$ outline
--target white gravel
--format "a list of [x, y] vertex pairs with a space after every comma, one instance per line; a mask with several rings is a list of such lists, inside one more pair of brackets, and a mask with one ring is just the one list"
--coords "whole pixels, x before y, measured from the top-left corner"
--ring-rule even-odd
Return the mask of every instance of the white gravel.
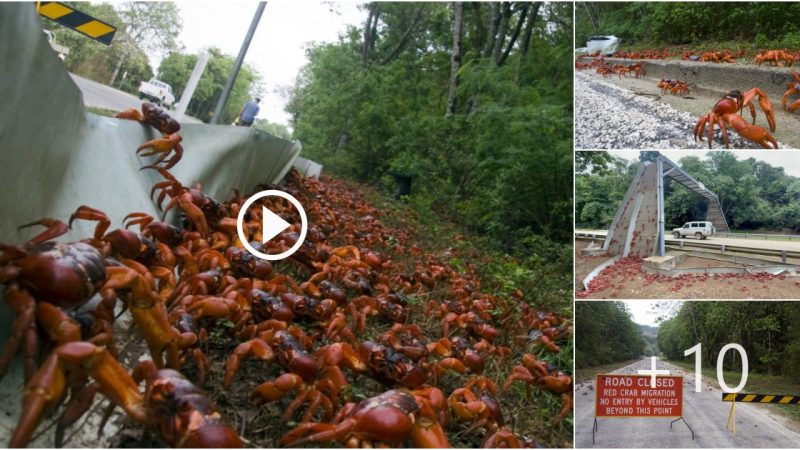
[[[575, 71], [575, 144], [577, 149], [708, 149], [707, 141], [694, 141], [693, 128], [697, 118], [690, 113], [678, 110], [649, 96], [636, 95], [629, 91], [604, 81], [598, 75]], [[754, 143], [741, 139], [730, 127], [728, 134], [731, 148], [753, 148]], [[715, 143], [722, 141], [720, 131], [715, 129]], [[783, 147], [779, 142], [779, 149]]]

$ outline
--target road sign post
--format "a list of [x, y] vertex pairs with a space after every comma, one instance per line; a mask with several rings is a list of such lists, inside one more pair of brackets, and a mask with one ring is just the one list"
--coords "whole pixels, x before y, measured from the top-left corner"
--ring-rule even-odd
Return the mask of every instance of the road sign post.
[[694, 433], [692, 429], [683, 417], [683, 376], [675, 376], [655, 375], [655, 384], [652, 383], [653, 374], [600, 374], [596, 375], [595, 416], [592, 433], [593, 444], [595, 440], [595, 434], [599, 429], [598, 418], [671, 418], [670, 427], [679, 420], [684, 422], [694, 438]]

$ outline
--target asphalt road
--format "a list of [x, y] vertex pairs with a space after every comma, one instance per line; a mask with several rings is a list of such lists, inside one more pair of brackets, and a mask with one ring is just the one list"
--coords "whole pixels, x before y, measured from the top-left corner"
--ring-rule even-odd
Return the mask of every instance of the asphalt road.
[[[773, 414], [762, 405], [740, 403], [736, 405], [736, 435], [724, 428], [732, 405], [721, 401], [721, 391], [713, 386], [709, 380], [704, 379], [701, 393], [694, 392], [695, 386], [694, 376], [673, 365], [658, 360], [658, 369], [668, 369], [671, 375], [684, 375], [684, 396], [683, 411], [684, 417], [695, 433], [694, 441], [688, 428], [680, 420], [670, 427], [671, 419], [655, 418], [620, 418], [598, 419], [598, 430], [595, 436], [596, 442], [592, 445], [592, 427], [594, 420], [594, 407], [595, 379], [576, 384], [575, 399], [575, 443], [578, 448], [794, 448], [800, 441], [800, 434], [787, 427], [788, 420]], [[642, 369], [650, 369], [651, 363], [648, 357], [638, 362], [617, 370], [611, 373], [635, 373]], [[736, 384], [739, 380], [726, 380], [730, 384]]]
[[[678, 242], [682, 241], [689, 242], [699, 242], [713, 244], [721, 244], [744, 247], [755, 249], [783, 250], [792, 251], [800, 251], [800, 241], [767, 240], [755, 238], [735, 238], [714, 236], [701, 241], [692, 238], [674, 239], [671, 235], [666, 238], [666, 242]], [[596, 234], [604, 236], [607, 234], [607, 230], [576, 230], [576, 232], [580, 232]]]
[[[69, 74], [83, 93], [84, 103], [87, 106], [97, 107], [116, 111], [120, 111], [132, 108], [140, 108], [143, 101], [137, 97], [94, 81], [83, 78], [73, 74]], [[202, 123], [199, 120], [189, 116], [185, 116], [182, 122], [189, 123]]]

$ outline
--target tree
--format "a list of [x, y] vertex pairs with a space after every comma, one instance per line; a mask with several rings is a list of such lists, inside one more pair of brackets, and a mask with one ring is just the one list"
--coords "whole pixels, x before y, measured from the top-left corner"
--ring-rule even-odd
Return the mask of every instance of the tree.
[[[232, 55], [224, 55], [219, 49], [213, 47], [208, 50], [209, 58], [206, 68], [198, 83], [191, 101], [187, 107], [187, 113], [204, 121], [209, 121], [217, 100], [221, 94], [235, 59]], [[222, 117], [219, 123], [232, 123], [238, 115], [243, 104], [251, 98], [260, 95], [263, 88], [261, 84], [261, 76], [251, 65], [246, 63], [242, 67], [232, 89]], [[181, 94], [197, 61], [197, 55], [190, 55], [177, 52], [172, 52], [162, 60], [158, 73], [159, 78], [173, 87], [177, 98]]]
[[[498, 35], [499, 22], [492, 33], [494, 4], [468, 4], [457, 14], [457, 4], [396, 2], [366, 7], [362, 27], [353, 27], [335, 43], [313, 45], [307, 50], [309, 62], [298, 77], [288, 105], [295, 137], [303, 143], [305, 153], [335, 174], [391, 188], [393, 174], [414, 175], [414, 199], [430, 211], [475, 232], [491, 236], [502, 248], [516, 252], [532, 252], [536, 236], [562, 243], [571, 242], [572, 204], [571, 194], [572, 140], [571, 26], [572, 4], [564, 4], [547, 10], [547, 26], [532, 25], [527, 54], [522, 55], [520, 37], [512, 44], [516, 28], [524, 29], [533, 5], [518, 3], [503, 5], [509, 19], [507, 35], [501, 44], [506, 63], [498, 66], [493, 58], [493, 45], [485, 58], [482, 54], [489, 35]], [[460, 61], [456, 70], [454, 63], [456, 16], [461, 15]]]
[[117, 12], [123, 25], [117, 33], [117, 38], [123, 42], [123, 50], [118, 56], [117, 62], [108, 84], [113, 86], [120, 71], [126, 60], [131, 57], [135, 47], [147, 53], [173, 51], [177, 48], [176, 39], [182, 28], [182, 22], [176, 4], [171, 2], [125, 2], [118, 7]]
[[265, 119], [255, 119], [253, 124], [253, 128], [259, 129], [268, 133], [272, 135], [283, 139], [290, 140], [291, 138], [291, 133], [285, 125], [276, 123], [272, 123]]
[[576, 329], [581, 330], [576, 334], [575, 349], [576, 354], [575, 361], [576, 368], [584, 368], [634, 359], [642, 356], [647, 345], [640, 326], [633, 322], [627, 306], [621, 302], [575, 302]]
[[[681, 158], [678, 163], [684, 170], [718, 196], [728, 223], [732, 230], [786, 231], [793, 233], [800, 231], [800, 183], [797, 178], [789, 175], [782, 169], [754, 159], [737, 160], [735, 156], [725, 152], [716, 152], [703, 159], [692, 157]], [[608, 214], [604, 206], [610, 203], [616, 207], [617, 200], [627, 187], [627, 182], [623, 182], [623, 174], [627, 175], [637, 165], [611, 167], [606, 171], [586, 173], [595, 157], [591, 152], [579, 152], [576, 156], [576, 210], [580, 214], [576, 217], [578, 227], [605, 225]], [[667, 178], [664, 204], [667, 228], [680, 226], [687, 221], [702, 220], [707, 213], [708, 201], [702, 197]], [[656, 154], [643, 152], [639, 159], [652, 160]]]
[[454, 18], [453, 47], [451, 61], [451, 72], [446, 117], [450, 117], [455, 113], [456, 105], [456, 94], [458, 83], [458, 72], [461, 60], [461, 48], [462, 26], [463, 2], [454, 2]]
[[[135, 94], [140, 81], [151, 79], [154, 74], [145, 51], [131, 42], [124, 32], [118, 31], [110, 46], [102, 44], [75, 31], [62, 26], [48, 19], [41, 18], [43, 27], [52, 30], [57, 41], [71, 50], [64, 62], [69, 71], [83, 77], [103, 83], [107, 82], [115, 71], [124, 75], [122, 80], [114, 86], [124, 91]], [[66, 2], [70, 6], [110, 24], [121, 30], [126, 25], [114, 5], [108, 3]], [[128, 56], [121, 60], [123, 54]]]

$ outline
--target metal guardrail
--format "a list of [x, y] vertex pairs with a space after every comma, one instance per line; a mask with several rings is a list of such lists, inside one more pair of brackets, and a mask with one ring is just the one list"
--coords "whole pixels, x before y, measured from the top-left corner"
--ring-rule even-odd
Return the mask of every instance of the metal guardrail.
[[800, 240], [800, 235], [773, 234], [746, 233], [736, 233], [716, 232], [715, 235], [720, 236], [740, 238], [749, 239], [752, 237], [754, 239], [761, 239], [768, 240], [771, 238], [781, 238], [779, 240]]
[[685, 248], [702, 248], [720, 251], [723, 255], [728, 252], [780, 257], [783, 264], [787, 262], [787, 258], [800, 259], [800, 252], [774, 249], [757, 249], [739, 246], [734, 246], [725, 244], [705, 243], [680, 241], [678, 242], [667, 242], [666, 247], [682, 249]]
[[[723, 254], [728, 252], [780, 257], [782, 262], [786, 263], [788, 258], [795, 259], [800, 259], [800, 252], [794, 251], [771, 249], [757, 249], [746, 247], [723, 244], [704, 242], [692, 242], [682, 240], [678, 241], [667, 241], [665, 246], [675, 249], [693, 248], [715, 250]], [[606, 238], [603, 234], [582, 232], [575, 232], [575, 238], [602, 239]]]

